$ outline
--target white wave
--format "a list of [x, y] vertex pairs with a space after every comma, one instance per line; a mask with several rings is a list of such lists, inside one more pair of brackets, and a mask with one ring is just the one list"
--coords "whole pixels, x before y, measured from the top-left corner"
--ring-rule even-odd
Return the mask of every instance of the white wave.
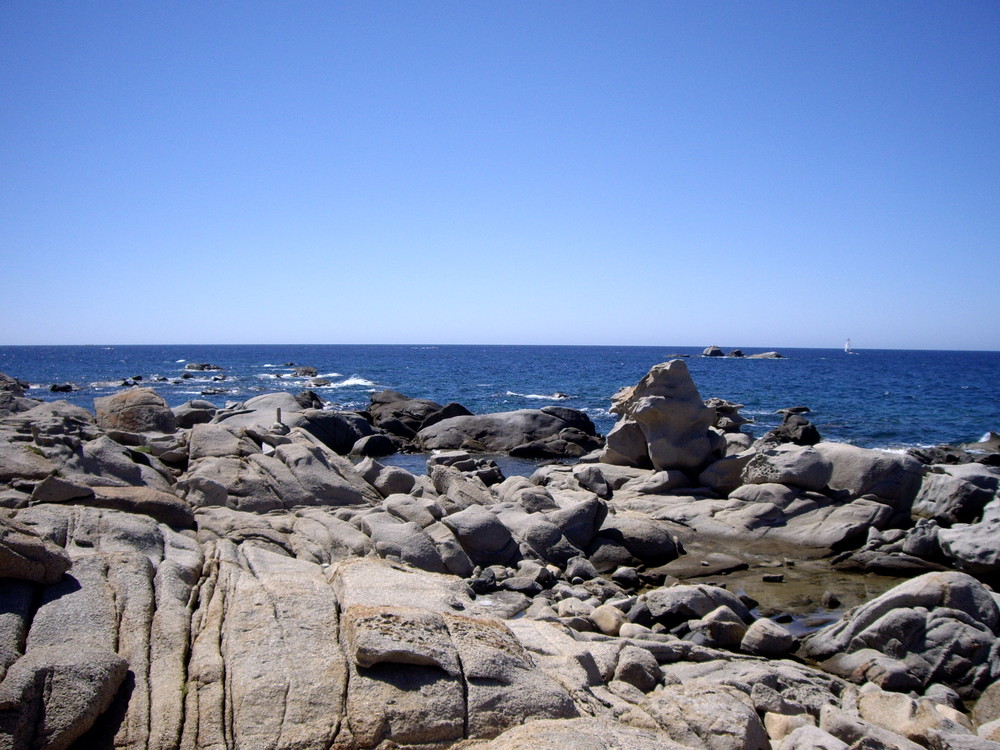
[[329, 373], [322, 373], [314, 377], [330, 378], [337, 377], [343, 377], [342, 373], [333, 372]]
[[363, 387], [374, 388], [378, 386], [372, 381], [356, 376], [352, 376], [342, 381], [336, 383], [332, 383], [325, 387], [332, 388]]
[[578, 410], [583, 412], [589, 416], [603, 418], [617, 417], [614, 415], [606, 408], [598, 407], [583, 407]]
[[183, 363], [187, 361], [186, 359], [180, 359], [176, 360], [176, 363]]
[[511, 391], [507, 391], [504, 395], [539, 400], [564, 400], [573, 398], [569, 395], [561, 392], [557, 392], [552, 394], [527, 394]]

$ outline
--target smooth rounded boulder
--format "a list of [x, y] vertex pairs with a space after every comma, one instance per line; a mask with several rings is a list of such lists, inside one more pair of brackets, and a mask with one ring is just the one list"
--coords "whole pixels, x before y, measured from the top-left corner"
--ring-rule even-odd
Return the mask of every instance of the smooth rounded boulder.
[[176, 417], [162, 397], [151, 388], [136, 388], [113, 395], [94, 399], [97, 424], [103, 429], [137, 433], [146, 432], [173, 433], [177, 427]]

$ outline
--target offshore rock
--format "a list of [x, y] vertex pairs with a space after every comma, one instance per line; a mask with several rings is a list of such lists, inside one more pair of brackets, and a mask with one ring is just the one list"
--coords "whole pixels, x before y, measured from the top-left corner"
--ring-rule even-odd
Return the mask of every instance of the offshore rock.
[[614, 395], [611, 411], [622, 417], [607, 436], [607, 445], [601, 457], [601, 462], [641, 468], [695, 470], [707, 463], [716, 447], [712, 435], [721, 440], [718, 435], [709, 431], [715, 417], [715, 409], [705, 406], [683, 360], [672, 361], [654, 366], [636, 386], [625, 388]]

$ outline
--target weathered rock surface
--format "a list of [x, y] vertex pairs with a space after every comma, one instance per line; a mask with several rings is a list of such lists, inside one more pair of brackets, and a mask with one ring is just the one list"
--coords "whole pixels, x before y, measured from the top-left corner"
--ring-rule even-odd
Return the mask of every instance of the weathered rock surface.
[[[484, 452], [509, 452], [527, 457], [534, 457], [546, 454], [580, 456], [599, 446], [594, 426], [590, 419], [582, 412], [562, 407], [544, 407], [540, 409], [527, 409], [492, 414], [456, 416], [447, 418], [422, 428], [415, 436], [415, 442], [425, 450], [472, 450]], [[555, 440], [561, 441], [558, 447]]]
[[173, 432], [176, 428], [176, 418], [164, 399], [151, 388], [137, 388], [120, 392], [114, 395], [95, 399], [96, 420], [99, 426], [107, 430], [120, 430], [126, 432]]
[[682, 359], [654, 366], [636, 386], [624, 388], [614, 396], [611, 411], [622, 417], [606, 437], [607, 445], [602, 455], [602, 462], [642, 468], [695, 470], [706, 463], [715, 447], [709, 433], [715, 414], [713, 409], [705, 406]]
[[445, 419], [458, 416], [471, 416], [471, 412], [460, 404], [454, 403], [443, 405], [424, 399], [411, 398], [395, 391], [387, 390], [371, 394], [371, 403], [368, 410], [375, 426], [392, 434], [405, 439], [411, 439], [422, 429]]
[[20, 579], [36, 583], [49, 584], [57, 582], [70, 567], [70, 557], [58, 546], [35, 534], [28, 528], [11, 519], [0, 516], [0, 578]]
[[[1000, 676], [1000, 651], [997, 647], [997, 633], [1000, 628], [1000, 611], [990, 591], [972, 577], [961, 573], [929, 573], [902, 584], [846, 615], [842, 621], [819, 632], [805, 641], [801, 652], [807, 657], [820, 661], [865, 650], [871, 650], [898, 662], [898, 671], [911, 677], [920, 688], [938, 682], [951, 687], [964, 697], [972, 698]], [[853, 668], [848, 676], [872, 680], [874, 676], [864, 662]], [[885, 662], [874, 667], [885, 671]]]

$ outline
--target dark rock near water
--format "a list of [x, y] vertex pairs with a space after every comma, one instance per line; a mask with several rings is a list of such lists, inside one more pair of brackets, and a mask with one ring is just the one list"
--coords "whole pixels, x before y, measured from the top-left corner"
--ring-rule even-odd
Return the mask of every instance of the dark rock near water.
[[26, 389], [30, 388], [30, 384], [8, 375], [4, 373], [0, 372], [0, 391], [5, 391], [17, 397], [23, 397]]
[[395, 391], [387, 390], [372, 394], [368, 411], [375, 426], [385, 431], [408, 440], [413, 438], [423, 427], [432, 425], [444, 418], [472, 414], [468, 410], [457, 404], [442, 405], [425, 399], [413, 399]]
[[724, 351], [719, 347], [714, 345], [710, 346], [703, 350], [702, 356], [709, 357], [724, 357]]
[[[547, 407], [543, 409], [528, 409], [502, 413], [451, 417], [421, 429], [414, 441], [425, 450], [452, 450], [457, 449], [487, 452], [510, 452], [522, 446], [521, 455], [544, 453], [546, 457], [554, 454], [561, 441], [562, 455], [580, 455], [594, 448], [594, 428], [592, 422], [582, 413], [560, 407]], [[589, 434], [578, 428], [581, 424], [589, 429]], [[581, 446], [573, 440], [587, 441]], [[575, 446], [575, 451], [571, 452], [568, 446]]]
[[209, 363], [186, 363], [184, 369], [187, 371], [221, 371], [223, 368], [217, 365]]
[[782, 424], [762, 437], [762, 441], [775, 441], [781, 443], [792, 443], [798, 445], [814, 445], [820, 442], [821, 438], [820, 433], [813, 423], [796, 413], [786, 412], [783, 417]]
[[751, 422], [738, 413], [745, 405], [728, 401], [724, 399], [714, 397], [708, 399], [704, 402], [707, 407], [716, 411], [712, 423], [713, 427], [723, 432], [732, 433], [738, 432], [742, 426]]

